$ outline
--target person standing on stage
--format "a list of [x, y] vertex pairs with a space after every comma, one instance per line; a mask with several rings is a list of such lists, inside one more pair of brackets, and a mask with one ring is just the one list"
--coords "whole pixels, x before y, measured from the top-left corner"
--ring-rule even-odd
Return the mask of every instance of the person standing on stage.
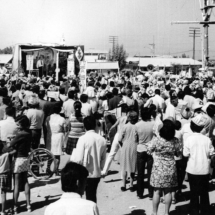
[[40, 56], [38, 61], [37, 62], [37, 67], [39, 70], [39, 77], [42, 77], [43, 73], [43, 69], [44, 63], [42, 57], [43, 56]]

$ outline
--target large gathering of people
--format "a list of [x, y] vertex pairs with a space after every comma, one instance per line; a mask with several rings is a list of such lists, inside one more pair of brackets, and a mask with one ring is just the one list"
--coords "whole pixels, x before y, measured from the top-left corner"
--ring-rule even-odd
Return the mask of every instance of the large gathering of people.
[[[100, 214], [97, 205], [97, 188], [102, 177], [106, 177], [115, 157], [120, 165], [120, 176], [122, 180], [121, 193], [129, 191], [136, 192], [139, 199], [143, 199], [147, 188], [148, 192], [148, 197], [152, 202], [152, 215], [157, 215], [160, 202], [165, 203], [165, 215], [169, 215], [171, 204], [176, 204], [180, 196], [183, 196], [182, 186], [185, 179], [189, 181], [190, 197], [190, 214], [195, 215], [199, 214], [206, 215], [210, 212], [209, 182], [215, 183], [215, 163], [214, 149], [215, 143], [215, 79], [205, 73], [194, 73], [191, 78], [184, 75], [172, 75], [162, 70], [162, 73], [137, 71], [133, 74], [126, 72], [104, 74], [94, 71], [88, 74], [86, 80], [87, 85], [84, 90], [78, 75], [60, 77], [58, 82], [51, 76], [38, 78], [33, 75], [15, 74], [2, 75], [0, 81], [0, 181], [2, 205], [1, 214], [5, 214], [9, 207], [6, 197], [8, 192], [13, 189], [13, 214], [19, 214], [19, 192], [25, 191], [26, 201], [26, 210], [31, 213], [30, 187], [28, 181], [29, 153], [42, 145], [53, 153], [57, 164], [56, 176], [61, 176], [62, 189], [64, 193], [60, 200], [49, 205], [45, 211], [45, 215], [74, 214]], [[63, 169], [59, 169], [61, 158], [64, 154], [70, 155], [70, 160]], [[80, 198], [85, 192], [86, 200]], [[144, 181], [147, 172], [147, 187]], [[130, 186], [126, 185], [128, 177], [130, 181]]]

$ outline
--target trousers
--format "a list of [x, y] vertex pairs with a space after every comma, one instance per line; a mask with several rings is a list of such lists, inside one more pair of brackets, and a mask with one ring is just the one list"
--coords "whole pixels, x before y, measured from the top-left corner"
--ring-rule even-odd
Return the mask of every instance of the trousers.
[[97, 198], [96, 196], [97, 192], [97, 188], [100, 181], [100, 178], [87, 178], [87, 183], [86, 188], [85, 192], [86, 190], [86, 199], [89, 200], [93, 201], [93, 202], [97, 203]]
[[137, 194], [138, 196], [142, 196], [144, 192], [144, 178], [146, 166], [147, 164], [147, 175], [148, 187], [149, 197], [152, 197], [153, 195], [153, 188], [150, 184], [150, 180], [153, 163], [153, 159], [151, 155], [148, 155], [146, 151], [142, 152], [137, 152], [137, 169], [138, 173], [137, 178]]
[[[209, 174], [207, 175], [197, 175], [189, 174], [188, 172], [188, 176], [190, 187], [190, 207], [191, 209], [190, 214], [193, 215], [198, 215], [200, 214], [205, 215], [209, 214], [209, 205], [210, 207], [208, 188], [209, 190]], [[201, 214], [200, 212], [201, 210]]]

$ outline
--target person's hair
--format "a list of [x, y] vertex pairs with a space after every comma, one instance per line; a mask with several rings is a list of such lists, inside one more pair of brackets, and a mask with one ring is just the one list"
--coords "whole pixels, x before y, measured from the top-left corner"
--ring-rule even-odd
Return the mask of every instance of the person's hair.
[[73, 107], [74, 105], [75, 117], [77, 117], [77, 118], [82, 116], [81, 111], [82, 105], [80, 101], [75, 101]]
[[129, 111], [128, 116], [128, 121], [132, 124], [136, 124], [138, 121], [138, 114], [133, 110], [131, 111]]
[[191, 88], [190, 90], [189, 86], [186, 86], [184, 89], [184, 94], [187, 95], [191, 95]]
[[61, 109], [61, 105], [56, 105], [58, 104], [54, 105], [53, 109], [53, 113], [58, 114], [60, 113], [62, 108]]
[[26, 86], [25, 84], [25, 89], [26, 91], [30, 91], [31, 87], [31, 86], [27, 84]]
[[210, 104], [207, 108], [206, 110], [207, 114], [211, 117], [214, 117], [215, 113], [215, 105]]
[[59, 93], [61, 94], [65, 94], [65, 88], [61, 87], [59, 89]]
[[160, 130], [160, 132], [159, 132], [161, 137], [168, 141], [172, 140], [175, 136], [175, 128], [174, 123], [170, 120], [167, 119], [163, 121], [163, 126]]
[[114, 82], [112, 81], [110, 81], [110, 87], [114, 87]]
[[149, 108], [150, 116], [150, 117], [153, 116], [151, 117], [156, 118], [156, 110], [157, 108], [155, 104], [151, 104]]
[[74, 99], [75, 95], [75, 92], [71, 90], [71, 91], [68, 92], [68, 98], [70, 99]]
[[79, 187], [83, 181], [85, 181], [88, 176], [88, 172], [86, 168], [83, 166], [79, 164], [72, 162], [68, 162], [61, 172], [61, 182], [62, 190], [65, 192], [78, 192]]
[[22, 129], [26, 129], [30, 127], [30, 122], [27, 116], [25, 115], [22, 115], [18, 116], [15, 120], [15, 122], [19, 122], [20, 125]]
[[143, 93], [141, 97], [144, 99], [149, 99], [149, 95], [147, 93]]
[[118, 89], [117, 88], [113, 88], [112, 92], [114, 96], [115, 94], [115, 96], [118, 95]]
[[182, 99], [183, 100], [185, 95], [183, 91], [179, 91], [177, 95], [178, 99]]
[[88, 81], [88, 86], [94, 86], [94, 84], [91, 80], [89, 83]]
[[3, 103], [4, 104], [8, 106], [12, 105], [11, 104], [11, 100], [10, 97], [3, 97], [2, 101]]
[[200, 133], [204, 127], [205, 126], [200, 126], [196, 125], [193, 121], [191, 121], [190, 126], [191, 130], [196, 133]]
[[46, 91], [45, 93], [45, 90], [40, 90], [38, 96], [40, 99], [43, 99], [45, 95]]
[[159, 89], [155, 89], [155, 94], [160, 95], [160, 90]]
[[101, 87], [104, 91], [105, 90], [107, 86], [106, 84], [102, 84]]
[[32, 87], [32, 92], [36, 94], [39, 94], [40, 88], [38, 85], [36, 85]]
[[87, 131], [90, 130], [94, 130], [96, 127], [96, 120], [94, 116], [88, 116], [84, 118], [83, 123], [84, 121], [84, 126]]
[[204, 99], [204, 94], [202, 90], [201, 89], [197, 89], [196, 91], [195, 98], [198, 98], [202, 100]]
[[82, 103], [86, 103], [88, 100], [88, 95], [87, 94], [83, 94], [80, 96], [80, 100]]
[[11, 117], [15, 117], [16, 111], [15, 107], [6, 107], [5, 111], [6, 115]]
[[170, 91], [171, 87], [169, 84], [167, 85], [165, 85], [165, 89], [168, 91]]
[[176, 120], [174, 124], [175, 124], [175, 130], [179, 131], [181, 128], [181, 122], [177, 120]]
[[149, 121], [151, 118], [151, 114], [150, 109], [146, 107], [142, 107], [141, 110], [141, 117], [143, 121]]
[[21, 88], [21, 84], [16, 84], [15, 86], [16, 90], [20, 90]]

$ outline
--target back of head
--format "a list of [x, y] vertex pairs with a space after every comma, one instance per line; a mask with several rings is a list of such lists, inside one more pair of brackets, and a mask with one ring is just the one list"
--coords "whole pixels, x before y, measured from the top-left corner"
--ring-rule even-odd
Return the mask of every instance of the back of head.
[[70, 99], [74, 99], [75, 95], [75, 92], [71, 90], [71, 91], [68, 92], [68, 98]]
[[10, 97], [3, 97], [2, 101], [3, 103], [4, 104], [8, 106], [11, 105], [11, 101]]
[[80, 194], [81, 195], [83, 194], [84, 188], [84, 184], [87, 178], [88, 174], [88, 173], [87, 169], [83, 166], [79, 164], [72, 162], [70, 162], [66, 164], [66, 166], [62, 169], [61, 174], [61, 180], [62, 190], [65, 192], [75, 192]]
[[141, 110], [141, 117], [143, 121], [149, 121], [151, 118], [151, 114], [150, 109], [146, 107], [142, 107]]
[[62, 108], [61, 105], [55, 104], [57, 105], [54, 105], [53, 109], [53, 113], [58, 114], [60, 113]]
[[138, 119], [138, 115], [137, 112], [133, 111], [130, 111], [128, 114], [128, 119], [131, 124], [133, 124], [137, 123]]
[[175, 134], [175, 128], [174, 123], [170, 120], [167, 119], [163, 121], [163, 126], [160, 130], [160, 136], [164, 139], [168, 141], [172, 140], [174, 138]]
[[165, 85], [165, 89], [168, 91], [170, 91], [171, 87], [170, 85]]
[[5, 111], [6, 115], [11, 117], [15, 117], [16, 111], [15, 107], [6, 107]]
[[80, 97], [80, 101], [83, 103], [87, 103], [88, 99], [88, 95], [86, 94], [82, 94]]
[[113, 88], [112, 92], [114, 96], [118, 95], [118, 89], [117, 88]]
[[21, 88], [21, 84], [17, 84], [15, 85], [16, 89], [16, 90], [20, 90]]
[[211, 104], [207, 107], [206, 111], [207, 113], [210, 117], [214, 117], [215, 113], [215, 105]]
[[160, 90], [159, 89], [155, 89], [155, 94], [160, 95]]
[[87, 131], [91, 130], [95, 130], [96, 126], [96, 120], [94, 116], [88, 116], [84, 118], [84, 126]]
[[59, 89], [59, 93], [61, 94], [65, 94], [65, 88], [61, 87]]
[[106, 84], [102, 84], [101, 86], [103, 90], [105, 90], [107, 86]]
[[110, 87], [114, 87], [114, 82], [112, 81], [110, 81]]
[[74, 105], [75, 116], [77, 117], [81, 117], [82, 116], [81, 111], [82, 105], [80, 101], [75, 101], [73, 107]]
[[32, 92], [36, 94], [39, 94], [40, 88], [38, 85], [36, 85], [32, 87]]
[[176, 120], [174, 124], [175, 124], [175, 130], [179, 131], [181, 128], [181, 122], [177, 120]]
[[178, 99], [179, 99], [183, 100], [185, 95], [183, 91], [179, 91], [177, 95]]

